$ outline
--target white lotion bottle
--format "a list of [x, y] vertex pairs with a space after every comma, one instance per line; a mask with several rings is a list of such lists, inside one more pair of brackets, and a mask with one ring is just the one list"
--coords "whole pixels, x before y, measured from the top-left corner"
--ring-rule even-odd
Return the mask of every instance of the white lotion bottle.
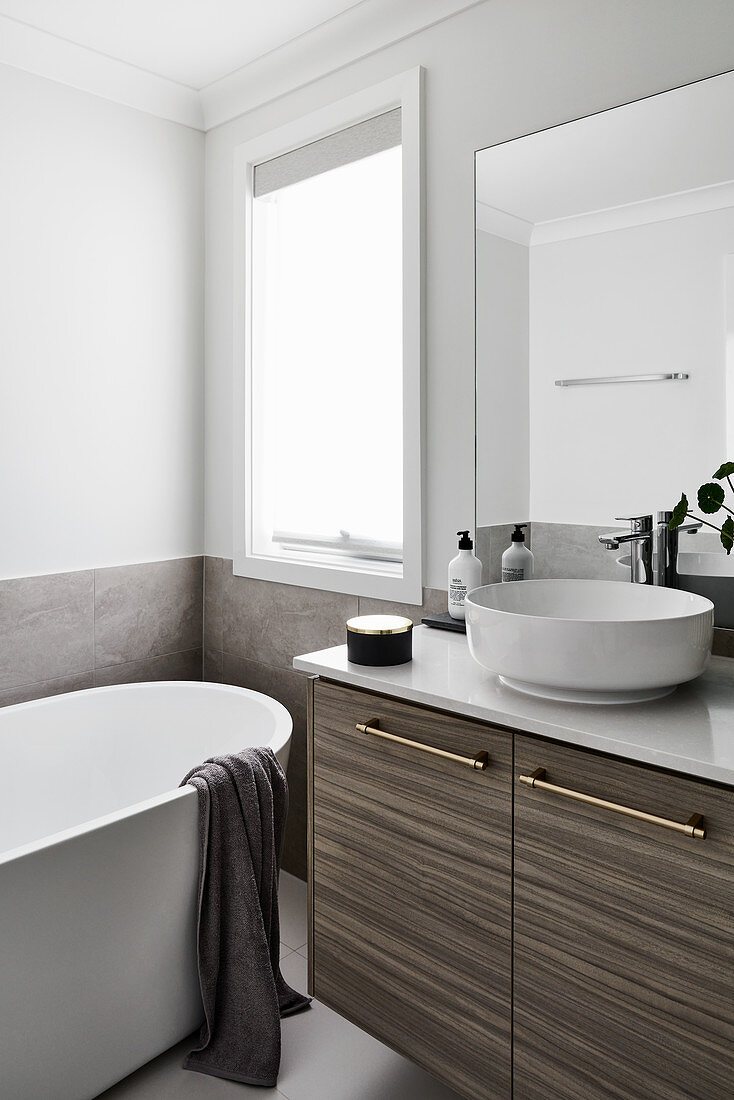
[[468, 530], [456, 533], [461, 537], [458, 544], [459, 554], [449, 563], [448, 572], [448, 610], [451, 617], [460, 620], [465, 620], [465, 612], [464, 601], [468, 592], [481, 585], [482, 564], [474, 554], [472, 541]]
[[532, 579], [533, 575], [534, 560], [532, 552], [525, 546], [525, 538], [524, 529], [528, 524], [516, 524], [514, 532], [512, 533], [510, 547], [502, 554], [502, 582], [527, 580]]

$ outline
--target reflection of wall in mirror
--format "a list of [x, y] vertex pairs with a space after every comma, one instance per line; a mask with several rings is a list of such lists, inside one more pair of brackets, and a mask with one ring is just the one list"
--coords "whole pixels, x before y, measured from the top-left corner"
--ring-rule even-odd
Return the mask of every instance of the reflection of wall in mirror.
[[485, 232], [477, 232], [477, 353], [476, 364], [477, 408], [482, 411], [477, 436], [477, 525], [521, 522], [527, 517], [529, 508], [529, 373], [528, 352], [529, 330], [529, 250], [522, 245]]
[[[520, 515], [550, 522], [602, 524], [625, 512], [648, 512], [673, 506], [683, 488], [692, 493], [728, 455], [734, 425], [727, 426], [727, 406], [734, 406], [734, 260], [734, 209], [729, 208], [525, 247], [481, 231], [477, 232], [477, 398], [478, 402], [477, 487], [478, 523], [506, 523]], [[690, 373], [688, 381], [565, 389], [553, 385], [560, 378], [677, 371]]]
[[[728, 209], [535, 246], [530, 249], [530, 420], [531, 516], [538, 520], [602, 524], [615, 515], [642, 513], [673, 506], [683, 488], [691, 492], [714, 471], [726, 455], [726, 374], [725, 257], [734, 250], [734, 210]], [[554, 386], [554, 379], [678, 371], [690, 373], [689, 381], [560, 389]]]

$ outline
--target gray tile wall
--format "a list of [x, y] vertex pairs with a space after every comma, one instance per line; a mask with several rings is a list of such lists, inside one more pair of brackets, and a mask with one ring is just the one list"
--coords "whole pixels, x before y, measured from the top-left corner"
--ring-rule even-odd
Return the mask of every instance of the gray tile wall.
[[0, 706], [89, 687], [148, 680], [202, 678], [203, 559], [198, 557], [159, 562], [0, 581]]
[[292, 668], [293, 656], [345, 643], [345, 620], [359, 613], [405, 613], [417, 624], [426, 613], [446, 610], [446, 592], [425, 590], [423, 606], [403, 605], [233, 576], [231, 560], [208, 557], [204, 559], [204, 679], [259, 690], [279, 700], [291, 713], [294, 724], [288, 773], [290, 804], [282, 867], [304, 880], [306, 876], [306, 831], [307, 809], [306, 764], [306, 677]]
[[[526, 533], [526, 545], [532, 550], [534, 557], [534, 578], [539, 579], [558, 578], [628, 580], [628, 573], [615, 561], [624, 551], [611, 552], [604, 549], [598, 541], [598, 535], [615, 528], [613, 524], [604, 528], [584, 525], [545, 523], [535, 521], [529, 524]], [[510, 544], [514, 524], [503, 524], [478, 528], [475, 551], [483, 564], [483, 584], [501, 582], [501, 557]]]

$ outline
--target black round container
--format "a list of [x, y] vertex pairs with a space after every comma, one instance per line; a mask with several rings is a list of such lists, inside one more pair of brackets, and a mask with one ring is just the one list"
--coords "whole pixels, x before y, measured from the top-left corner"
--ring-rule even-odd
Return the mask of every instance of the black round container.
[[351, 619], [346, 623], [347, 635], [347, 653], [349, 661], [357, 664], [377, 666], [395, 665], [405, 663], [412, 659], [412, 636], [413, 624], [410, 619], [392, 615], [363, 615]]

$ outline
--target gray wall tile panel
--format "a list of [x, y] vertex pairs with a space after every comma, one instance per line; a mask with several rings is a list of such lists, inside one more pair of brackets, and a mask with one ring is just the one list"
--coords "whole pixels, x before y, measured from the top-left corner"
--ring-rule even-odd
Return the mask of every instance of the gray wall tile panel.
[[93, 598], [94, 578], [92, 570], [0, 581], [0, 690], [50, 680], [88, 670], [93, 667]]
[[223, 654], [221, 649], [215, 649], [209, 646], [205, 646], [203, 653], [203, 680], [208, 682], [219, 683], [223, 683]]
[[95, 572], [95, 666], [99, 668], [115, 663], [137, 661], [174, 652], [182, 652], [201, 647], [203, 610], [203, 558], [196, 557], [102, 569]]
[[[204, 634], [203, 643], [205, 648], [209, 647], [220, 650], [223, 648], [223, 583], [225, 562], [222, 558], [210, 557], [206, 556], [204, 560]], [[231, 562], [227, 562], [227, 566], [231, 571]]]
[[532, 522], [532, 548], [534, 556], [534, 576], [538, 579], [554, 578], [591, 579], [629, 581], [629, 573], [617, 564], [616, 560], [624, 550], [609, 552], [598, 543], [598, 535], [624, 526], [613, 522], [606, 527]]
[[448, 608], [447, 599], [447, 591], [425, 588], [423, 592], [423, 602], [421, 606], [403, 604], [371, 598], [359, 597], [359, 614], [390, 614], [403, 616], [411, 619], [416, 627], [420, 625], [422, 617], [431, 614], [436, 614], [446, 612]]
[[265, 664], [290, 669], [294, 655], [315, 651], [345, 642], [345, 622], [359, 611], [357, 597], [235, 576], [228, 560], [224, 564], [223, 600], [223, 648], [226, 652]]
[[67, 677], [63, 677], [24, 686], [6, 689], [0, 692], [0, 707], [8, 706], [60, 694], [94, 687], [94, 674], [92, 670]]
[[118, 684], [135, 683], [150, 681], [185, 680], [202, 681], [202, 648], [197, 648], [179, 653], [172, 653], [139, 661], [119, 663], [96, 669], [94, 674], [96, 687], [107, 686]]

